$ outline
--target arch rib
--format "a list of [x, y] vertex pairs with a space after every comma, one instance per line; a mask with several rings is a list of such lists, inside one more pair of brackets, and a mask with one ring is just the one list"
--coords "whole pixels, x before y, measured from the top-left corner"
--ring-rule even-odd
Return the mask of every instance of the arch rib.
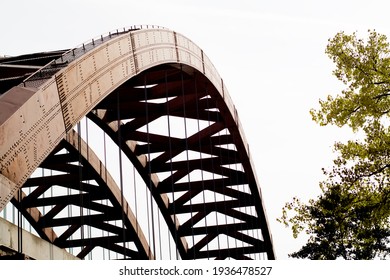
[[[136, 259], [155, 259], [151, 251], [141, 228], [126, 199], [122, 197], [120, 190], [108, 171], [89, 146], [73, 129], [66, 137], [46, 159], [40, 166], [52, 172], [66, 172], [65, 174], [59, 175], [34, 176], [26, 181], [22, 188], [27, 190], [32, 187], [36, 188], [28, 194], [21, 192], [13, 198], [12, 202], [23, 214], [34, 228], [41, 238], [63, 248], [84, 247], [77, 257], [83, 258], [96, 247], [101, 247], [122, 254], [126, 257]], [[98, 228], [103, 232], [100, 237], [85, 237], [81, 240], [79, 236], [73, 234], [84, 226]], [[72, 212], [77, 216], [62, 218], [58, 214], [65, 209], [80, 207], [81, 211], [73, 208]], [[120, 243], [133, 241], [138, 251], [131, 250]], [[67, 195], [57, 190], [48, 191], [59, 186], [77, 191], [68, 191]], [[68, 229], [57, 235], [55, 228], [62, 226]], [[75, 166], [81, 169], [75, 173], [71, 171]], [[38, 208], [46, 207], [46, 213], [40, 212]], [[77, 177], [77, 173], [82, 173], [81, 179]], [[101, 214], [88, 214], [88, 212], [95, 212]], [[86, 184], [85, 179], [92, 182]], [[44, 192], [47, 196], [42, 196]], [[82, 215], [78, 216], [79, 211]]]
[[[270, 259], [274, 258], [271, 237], [260, 190], [254, 167], [250, 158], [248, 146], [236, 111], [223, 81], [210, 61], [203, 51], [190, 40], [178, 33], [164, 29], [129, 30], [85, 52], [85, 47], [72, 50], [73, 54], [82, 53], [78, 58], [67, 64], [52, 77], [44, 79], [44, 83], [37, 88], [28, 88], [21, 86], [14, 87], [0, 98], [0, 106], [9, 109], [0, 111], [0, 173], [3, 184], [0, 190], [0, 211], [5, 206], [33, 172], [72, 129], [80, 119], [89, 113], [113, 92], [119, 89], [121, 85], [147, 71], [161, 65], [172, 65], [190, 74], [196, 72], [201, 74], [212, 86], [214, 92], [210, 102], [218, 102], [218, 113], [207, 111], [208, 115], [223, 116], [225, 126], [231, 133], [227, 136], [235, 139], [234, 144], [242, 159], [242, 165], [247, 175], [247, 181], [254, 201], [251, 203], [258, 213], [258, 222], [261, 226], [263, 240], [266, 245], [265, 251]], [[55, 65], [64, 64], [64, 56], [55, 61]], [[210, 141], [222, 141], [222, 136], [213, 136]], [[34, 83], [30, 80], [25, 81], [24, 85], [37, 85], [34, 79]], [[142, 165], [151, 164], [144, 159]], [[226, 172], [227, 168], [221, 168], [221, 172]], [[233, 205], [229, 213], [235, 212]], [[162, 204], [169, 203], [162, 198]], [[238, 176], [236, 171], [231, 177]], [[110, 118], [107, 113], [104, 118]], [[150, 174], [152, 179], [156, 175]], [[159, 181], [155, 179], [155, 186]]]

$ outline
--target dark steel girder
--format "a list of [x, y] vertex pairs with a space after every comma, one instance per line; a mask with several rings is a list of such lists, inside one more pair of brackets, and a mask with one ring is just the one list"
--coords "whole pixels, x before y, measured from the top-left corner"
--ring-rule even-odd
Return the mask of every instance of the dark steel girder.
[[[248, 253], [270, 252], [260, 234], [258, 239], [238, 231], [247, 230], [264, 230], [268, 227], [260, 220], [265, 217], [258, 211], [257, 186], [246, 170], [247, 163], [239, 149], [244, 149], [240, 143], [236, 125], [231, 118], [212, 85], [202, 75], [184, 73], [176, 75], [177, 81], [173, 83], [158, 75], [166, 76], [170, 69], [168, 65], [164, 72], [161, 66], [157, 70], [151, 69], [153, 79], [148, 79], [149, 71], [125, 83], [127, 91], [123, 89], [114, 92], [99, 104], [88, 116], [118, 144], [135, 166], [151, 192], [173, 236], [212, 235], [226, 234], [241, 241], [245, 240], [253, 245], [245, 248]], [[141, 131], [140, 128], [162, 117], [173, 117], [171, 116], [205, 121], [209, 125], [187, 138], [172, 137], [168, 132], [163, 133], [156, 131]], [[214, 211], [241, 221], [235, 224], [201, 227], [193, 227], [197, 223]], [[192, 199], [206, 190], [231, 198], [223, 201], [192, 203]], [[195, 179], [190, 182], [182, 182], [191, 172], [197, 171], [215, 174], [215, 179]], [[195, 159], [172, 160], [174, 156], [192, 151], [208, 156]], [[193, 258], [179, 239], [175, 239], [182, 258]], [[132, 101], [119, 104], [125, 113], [114, 113], [115, 104], [128, 97], [133, 92], [139, 92], [131, 97]], [[185, 193], [165, 207], [165, 194], [173, 194], [180, 191]], [[161, 172], [171, 172], [170, 176], [160, 182], [152, 181], [152, 175], [157, 175]], [[189, 214], [191, 218], [182, 224], [178, 223], [176, 216], [181, 214]], [[136, 85], [141, 85], [144, 80], [144, 85], [159, 84], [151, 88], [133, 90]], [[146, 158], [155, 153], [159, 153], [156, 157], [143, 163], [139, 162], [140, 155]], [[249, 214], [240, 209], [254, 207], [253, 213]], [[242, 252], [238, 254], [233, 250], [231, 255], [245, 258]], [[219, 257], [225, 255], [212, 252], [208, 255]], [[204, 238], [203, 243], [211, 242], [214, 238]], [[185, 87], [180, 78], [186, 76]], [[132, 141], [132, 147], [127, 146], [127, 141]], [[242, 188], [249, 188], [250, 192], [241, 190]], [[188, 81], [188, 74], [192, 80]], [[138, 140], [143, 144], [137, 144]], [[153, 102], [158, 99], [158, 103]], [[224, 132], [228, 128], [228, 133]]]
[[[22, 199], [15, 198], [11, 201], [19, 209], [42, 238], [62, 248], [82, 247], [81, 252], [76, 256], [83, 258], [96, 247], [102, 247], [123, 254], [127, 258], [145, 259], [154, 258], [149, 248], [145, 247], [146, 241], [134, 217], [130, 215], [131, 211], [125, 199], [114, 196], [117, 187], [107, 172], [101, 169], [103, 165], [99, 162], [94, 154], [73, 130], [60, 145], [41, 165], [46, 169], [55, 171], [68, 172], [67, 174], [52, 175], [31, 178], [27, 180], [23, 188], [27, 190], [36, 186], [28, 195], [21, 191]], [[105, 232], [102, 237], [91, 237], [85, 236], [81, 239], [72, 236], [84, 226], [93, 227]], [[48, 191], [54, 186], [62, 186], [77, 193], [60, 195], [56, 194], [50, 196]], [[65, 217], [57, 217], [60, 212], [71, 205], [79, 208], [78, 214], [83, 213], [82, 215], [76, 215]], [[123, 245], [115, 244], [130, 242], [135, 242], [138, 252], [130, 250]], [[87, 151], [88, 157], [91, 163], [85, 159], [85, 155], [81, 154], [78, 149], [84, 146], [83, 151]], [[55, 233], [57, 227], [66, 227], [66, 230], [59, 234]], [[49, 208], [44, 215], [39, 210], [40, 206]], [[123, 226], [115, 226], [109, 223], [117, 220]], [[98, 165], [100, 170], [93, 169], [92, 162]], [[63, 149], [68, 151], [64, 154], [56, 154]], [[103, 201], [109, 201], [112, 206], [103, 204]], [[106, 179], [103, 178], [99, 172], [105, 173]], [[83, 180], [96, 182], [94, 184], [87, 183]], [[94, 210], [97, 214], [88, 213]], [[46, 192], [46, 196], [42, 196]]]
[[[80, 141], [70, 135], [77, 122], [86, 115], [107, 133], [134, 165], [154, 198], [173, 236], [182, 259], [210, 257], [221, 259], [228, 257], [246, 259], [250, 253], [265, 253], [271, 260], [275, 257], [261, 195], [248, 147], [236, 111], [222, 80], [202, 50], [179, 33], [163, 30], [151, 30], [125, 29], [67, 52], [58, 52], [56, 60], [41, 69], [11, 93], [17, 96], [14, 101], [23, 108], [36, 108], [37, 112], [33, 117], [28, 131], [22, 135], [11, 134], [17, 139], [1, 151], [5, 164], [0, 166], [7, 181], [19, 188], [38, 165], [54, 172], [66, 173], [28, 179], [22, 190], [12, 200], [44, 239], [64, 244], [72, 236], [82, 248], [79, 256], [84, 257], [97, 246], [92, 242], [108, 244], [113, 251], [124, 252], [124, 257], [153, 258], [145, 241], [135, 229], [137, 221], [130, 215], [128, 203], [119, 199], [117, 187], [107, 184], [105, 175], [100, 173], [102, 165], [93, 167], [89, 157], [83, 156]], [[119, 237], [134, 236], [138, 253], [108, 240], [117, 238], [86, 238], [85, 243], [74, 234], [87, 224], [107, 231]], [[14, 85], [35, 67], [31, 62], [25, 64], [16, 59], [4, 67], [15, 70], [19, 67], [19, 74], [0, 78], [0, 89]], [[170, 127], [161, 132], [161, 126], [149, 130], [149, 126], [165, 119], [181, 119], [185, 136], [173, 137], [176, 128]], [[223, 246], [217, 250], [210, 250], [212, 243], [223, 235], [247, 244], [240, 247]], [[0, 124], [8, 129], [14, 123], [22, 133], [20, 119], [14, 107], [7, 112], [13, 121]], [[226, 220], [236, 219], [240, 222], [220, 224], [207, 223], [211, 213], [225, 216]], [[83, 215], [70, 215], [67, 220], [56, 216], [67, 208], [77, 206]], [[60, 195], [56, 197], [41, 197], [45, 193], [59, 186], [67, 190], [69, 195]], [[120, 217], [129, 234], [104, 224]], [[188, 248], [185, 236], [206, 235], [199, 241], [193, 241], [192, 248]], [[215, 202], [199, 201], [199, 197], [207, 192], [214, 196]], [[8, 167], [27, 159], [21, 173]], [[51, 226], [68, 226], [58, 237]], [[186, 131], [190, 122], [198, 124], [197, 132]], [[45, 138], [47, 131], [52, 136], [38, 145], [32, 140]], [[111, 206], [100, 206], [96, 198], [109, 202]], [[152, 42], [155, 34], [161, 35], [162, 42]], [[102, 196], [96, 195], [96, 187], [103, 189]], [[51, 209], [42, 214], [39, 209], [44, 206]], [[61, 149], [66, 149], [70, 155], [59, 154]], [[10, 200], [2, 198], [0, 208]], [[34, 96], [34, 102], [26, 102], [29, 96]], [[97, 213], [84, 215], [84, 209]], [[65, 135], [68, 141], [58, 144]], [[12, 149], [19, 151], [21, 156], [12, 153]], [[249, 234], [252, 230], [258, 232], [257, 236]], [[40, 103], [48, 96], [50, 102]], [[74, 73], [82, 79], [74, 79]], [[78, 201], [74, 193], [79, 193]], [[159, 181], [160, 174], [164, 180]]]

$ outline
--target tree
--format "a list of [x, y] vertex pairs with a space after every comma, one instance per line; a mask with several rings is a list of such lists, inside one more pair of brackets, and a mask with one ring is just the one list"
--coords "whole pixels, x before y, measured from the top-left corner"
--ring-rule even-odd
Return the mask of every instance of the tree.
[[320, 183], [321, 195], [305, 204], [298, 197], [284, 206], [282, 217], [278, 220], [292, 229], [294, 238], [304, 230], [309, 236], [307, 243], [298, 251], [289, 255], [298, 258], [321, 259], [362, 259], [385, 258], [390, 257], [390, 128], [390, 49], [386, 36], [370, 30], [367, 40], [357, 38], [356, 32], [351, 35], [340, 32], [328, 42], [326, 52], [335, 64], [334, 75], [345, 85], [345, 89], [337, 97], [328, 96], [326, 100], [320, 100], [320, 109], [310, 111], [314, 121], [323, 126], [328, 125], [347, 126], [360, 136], [357, 140], [351, 140], [346, 143], [336, 142], [334, 148], [337, 155], [332, 170], [323, 169], [326, 179]]

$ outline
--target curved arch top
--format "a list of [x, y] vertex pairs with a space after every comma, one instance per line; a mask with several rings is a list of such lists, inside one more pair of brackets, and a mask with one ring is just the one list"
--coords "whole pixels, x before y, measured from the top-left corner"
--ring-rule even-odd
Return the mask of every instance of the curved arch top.
[[158, 66], [167, 65], [187, 72], [198, 73], [212, 85], [222, 103], [218, 109], [224, 117], [225, 127], [234, 131], [236, 148], [244, 159], [242, 163], [253, 195], [255, 199], [264, 241], [268, 258], [273, 259], [274, 255], [271, 238], [260, 189], [246, 139], [235, 108], [223, 81], [209, 59], [200, 48], [189, 39], [171, 30], [159, 28], [143, 29], [134, 28], [120, 32], [112, 33], [67, 52], [41, 69], [22, 84], [11, 89], [5, 93], [0, 98], [0, 210], [4, 208], [33, 172], [77, 124], [84, 117], [106, 98], [125, 83]]

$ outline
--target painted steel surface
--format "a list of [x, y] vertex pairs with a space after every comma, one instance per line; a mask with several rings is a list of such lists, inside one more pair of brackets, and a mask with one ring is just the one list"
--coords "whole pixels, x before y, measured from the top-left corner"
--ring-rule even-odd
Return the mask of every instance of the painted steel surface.
[[[160, 66], [173, 65], [190, 73], [199, 73], [205, 82], [211, 83], [213, 90], [220, 96], [214, 98], [224, 100], [218, 109], [223, 117], [225, 126], [233, 131], [235, 145], [240, 154], [247, 178], [245, 182], [249, 183], [263, 232], [264, 250], [271, 259], [275, 257], [260, 189], [245, 137], [235, 108], [222, 79], [209, 59], [197, 45], [187, 38], [173, 31], [165, 29], [138, 29], [130, 30], [111, 38], [106, 37], [89, 49], [83, 46], [66, 53], [64, 57], [73, 55], [74, 60], [69, 59], [62, 69], [49, 78], [42, 79], [42, 84], [37, 83], [37, 79], [26, 80], [24, 84], [11, 89], [0, 97], [0, 211], [8, 203], [35, 170], [76, 125], [82, 119], [125, 83]], [[172, 215], [168, 198], [162, 194], [154, 195], [172, 231], [178, 230], [178, 223]], [[94, 111], [96, 121], [110, 134], [104, 123], [103, 111]], [[184, 238], [182, 237], [179, 245], [183, 257], [188, 249]], [[139, 157], [139, 171], [148, 164], [146, 157]], [[149, 174], [155, 189], [160, 182], [156, 174]], [[64, 58], [55, 60], [59, 64], [63, 63]], [[239, 237], [249, 242], [250, 238]], [[111, 122], [111, 130], [116, 131]]]

